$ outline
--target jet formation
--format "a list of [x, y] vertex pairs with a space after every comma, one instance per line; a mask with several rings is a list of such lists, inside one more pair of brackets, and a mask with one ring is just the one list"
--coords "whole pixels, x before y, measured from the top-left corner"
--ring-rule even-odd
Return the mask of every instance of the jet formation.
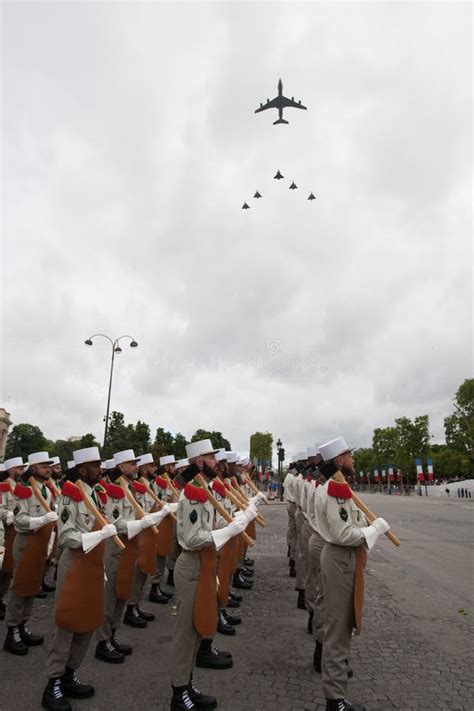
[[[273, 177], [274, 180], [280, 181], [285, 179], [279, 168], [276, 173]], [[289, 190], [294, 190], [299, 189], [294, 180], [292, 182], [289, 186]], [[258, 199], [263, 197], [259, 190], [257, 189], [254, 195], [253, 194], [254, 199]], [[316, 196], [311, 191], [307, 199], [307, 200], [311, 201], [316, 200]], [[245, 210], [250, 209], [250, 205], [245, 201], [241, 208]]]

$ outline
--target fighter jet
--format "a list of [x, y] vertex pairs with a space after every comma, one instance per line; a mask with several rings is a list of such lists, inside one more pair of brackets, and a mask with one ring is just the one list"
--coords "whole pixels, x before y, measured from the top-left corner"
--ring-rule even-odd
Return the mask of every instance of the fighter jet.
[[253, 197], [259, 199], [257, 198], [261, 198], [262, 196], [259, 192], [258, 190], [257, 190]]
[[245, 201], [242, 207], [242, 209], [246, 209], [244, 210], [250, 209], [250, 207]]
[[312, 192], [311, 192], [308, 198], [306, 199], [311, 200], [315, 200], [316, 198]]
[[284, 178], [284, 176], [280, 173], [279, 169], [274, 177], [274, 179], [280, 180]]
[[289, 122], [283, 119], [283, 110], [285, 107], [302, 109], [307, 110], [307, 107], [301, 104], [301, 99], [297, 103], [292, 96], [290, 100], [282, 94], [283, 87], [281, 78], [278, 83], [278, 96], [270, 101], [268, 98], [265, 104], [260, 103], [260, 107], [254, 113], [258, 113], [267, 109], [274, 108], [278, 109], [279, 115], [279, 119], [272, 123], [275, 125], [278, 124], [288, 124]]
[[293, 181], [291, 185], [290, 184], [289, 189], [293, 190], [296, 189], [297, 189], [297, 185]]

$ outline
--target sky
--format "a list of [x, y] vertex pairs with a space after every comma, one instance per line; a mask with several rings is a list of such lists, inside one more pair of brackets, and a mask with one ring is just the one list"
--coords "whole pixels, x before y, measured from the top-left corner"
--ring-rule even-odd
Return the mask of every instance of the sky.
[[[83, 3], [5, 2], [2, 8], [2, 395], [0, 401], [15, 422], [36, 423], [51, 440], [92, 432], [102, 438], [112, 346], [103, 338], [84, 346], [90, 334], [131, 335], [140, 346], [131, 350], [124, 338], [115, 361], [111, 408], [124, 412], [127, 423], [140, 420], [190, 437], [197, 428], [222, 431], [237, 451], [246, 452], [250, 433], [268, 430], [281, 439], [289, 455], [342, 434], [352, 447], [370, 446], [373, 428], [391, 426], [396, 417], [429, 414], [433, 442], [444, 442], [443, 418], [453, 411], [452, 400], [459, 385], [472, 374], [472, 7], [467, 3]], [[260, 103], [275, 97], [279, 77], [287, 96], [302, 100], [308, 111], [284, 110], [289, 124], [273, 126], [277, 111], [254, 112]], [[273, 180], [278, 168], [286, 179]]]

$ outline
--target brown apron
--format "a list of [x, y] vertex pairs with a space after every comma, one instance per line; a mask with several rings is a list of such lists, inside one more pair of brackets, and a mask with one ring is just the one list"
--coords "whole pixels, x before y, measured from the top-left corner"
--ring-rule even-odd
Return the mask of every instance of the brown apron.
[[128, 600], [132, 594], [134, 574], [134, 570], [137, 557], [138, 547], [138, 541], [135, 538], [123, 541], [125, 545], [125, 549], [121, 551], [117, 570], [115, 590], [117, 599], [125, 601]]
[[363, 546], [359, 546], [355, 549], [356, 557], [355, 577], [354, 586], [354, 607], [355, 629], [355, 634], [360, 635], [362, 624], [363, 605], [364, 597], [364, 571], [367, 560], [367, 552]]
[[194, 602], [194, 626], [199, 635], [206, 637], [213, 637], [217, 630], [217, 583], [216, 579], [217, 557], [217, 550], [212, 546], [208, 546], [200, 550], [200, 572]]
[[22, 553], [14, 574], [12, 588], [13, 592], [19, 597], [33, 597], [38, 591], [42, 582], [47, 556], [48, 545], [51, 534], [55, 524], [50, 523], [43, 526], [34, 532], [29, 532], [25, 548]]
[[217, 594], [219, 603], [224, 606], [228, 605], [229, 598], [230, 578], [233, 571], [234, 548], [233, 544], [233, 538], [228, 542], [227, 542], [221, 551], [218, 562], [217, 573], [219, 581]]
[[14, 567], [14, 562], [12, 553], [13, 545], [16, 534], [13, 523], [12, 525], [5, 525], [5, 529], [4, 540], [5, 547], [4, 558], [1, 571], [6, 575], [11, 578], [13, 577]]
[[[104, 561], [105, 541], [103, 541], [86, 554], [82, 549], [74, 550], [71, 564], [67, 572], [56, 602], [55, 618], [57, 626], [68, 631], [79, 634], [84, 634], [99, 628], [103, 622], [104, 598]], [[93, 529], [95, 531], [101, 530], [101, 526], [96, 522]]]
[[248, 525], [245, 532], [255, 541], [256, 539], [256, 525], [255, 520], [252, 520]]
[[[167, 557], [170, 556], [173, 550], [173, 541], [174, 519], [168, 514], [160, 523], [158, 528], [159, 530], [159, 534], [156, 540], [156, 555], [163, 557]], [[156, 561], [155, 563], [155, 570], [156, 568]]]
[[150, 575], [154, 575], [156, 572], [156, 551], [157, 537], [152, 528], [146, 528], [138, 535], [138, 546], [137, 563], [138, 567], [143, 574]]

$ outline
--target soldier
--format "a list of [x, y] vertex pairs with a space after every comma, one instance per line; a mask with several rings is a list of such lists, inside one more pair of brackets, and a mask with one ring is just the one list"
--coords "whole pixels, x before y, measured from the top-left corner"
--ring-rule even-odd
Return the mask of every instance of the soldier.
[[[149, 601], [158, 604], [167, 604], [173, 596], [173, 594], [163, 589], [162, 584], [167, 561], [166, 556], [158, 554], [156, 558], [156, 569], [154, 574], [151, 578], [151, 586], [149, 596]], [[172, 495], [167, 481], [161, 474], [154, 478], [147, 475], [150, 482], [150, 487], [160, 500], [166, 503], [172, 501]], [[175, 460], [173, 455], [161, 457], [159, 461], [164, 463], [162, 467], [163, 474], [168, 474], [173, 473]], [[154, 465], [155, 472], [156, 474], [156, 465]]]
[[4, 619], [6, 607], [4, 601], [6, 595], [13, 575], [13, 545], [16, 533], [13, 523], [14, 517], [13, 511], [15, 506], [14, 491], [16, 485], [21, 478], [25, 470], [26, 466], [21, 457], [15, 457], [5, 460], [2, 466], [5, 473], [2, 477], [0, 484], [0, 517], [4, 527], [4, 556], [0, 570], [0, 619]]
[[296, 530], [295, 563], [296, 574], [295, 585], [295, 589], [298, 593], [297, 602], [297, 609], [306, 609], [305, 598], [305, 589], [306, 569], [302, 537], [302, 531], [305, 520], [302, 509], [302, 502], [303, 488], [305, 484], [305, 479], [304, 475], [307, 464], [307, 452], [303, 451], [297, 454], [297, 462], [299, 470], [293, 489], [296, 506], [295, 518]]
[[[321, 488], [320, 496], [316, 499], [319, 531], [325, 542], [321, 555], [321, 582], [324, 599], [324, 619], [322, 661], [322, 677], [323, 691], [326, 698], [326, 711], [365, 711], [365, 705], [351, 704], [346, 698], [348, 679], [348, 663], [352, 633], [354, 626], [354, 585], [356, 566], [356, 557], [360, 560], [364, 550], [373, 548], [378, 537], [389, 530], [389, 524], [380, 517], [369, 526], [361, 511], [352, 502], [352, 492], [348, 484], [329, 480]], [[341, 471], [344, 475], [353, 476], [355, 472], [351, 452], [342, 436], [320, 446], [320, 453], [327, 466], [326, 471]]]
[[51, 460], [47, 452], [38, 452], [28, 455], [28, 474], [32, 485], [17, 484], [14, 491], [15, 503], [13, 512], [16, 535], [13, 547], [14, 571], [12, 585], [8, 598], [5, 617], [7, 633], [3, 649], [15, 655], [26, 655], [30, 646], [42, 645], [45, 641], [42, 636], [32, 634], [27, 625], [33, 606], [35, 594], [39, 589], [43, 575], [52, 528], [59, 517], [53, 510], [46, 511], [40, 500], [39, 495], [50, 510], [53, 503], [53, 497], [46, 483], [50, 475], [50, 466]]
[[[178, 610], [174, 637], [171, 652], [170, 677], [173, 690], [171, 705], [171, 711], [192, 711], [196, 709], [214, 709], [218, 702], [212, 697], [205, 696], [195, 688], [193, 681], [193, 672], [201, 637], [195, 626], [195, 597], [200, 600], [200, 589], [204, 591], [204, 585], [208, 585], [209, 595], [205, 602], [207, 614], [216, 616], [217, 595], [216, 586], [216, 569], [211, 567], [206, 574], [201, 567], [201, 559], [206, 560], [208, 555], [205, 551], [209, 548], [221, 547], [231, 538], [243, 532], [247, 522], [237, 519], [222, 529], [214, 530], [214, 509], [207, 499], [205, 491], [196, 480], [188, 483], [180, 497], [177, 513], [177, 534], [182, 550], [176, 563], [175, 580]], [[191, 443], [186, 447], [188, 458], [203, 474], [208, 481], [215, 477], [216, 452], [209, 439]]]
[[314, 614], [314, 600], [315, 582], [312, 574], [313, 570], [310, 565], [309, 543], [313, 530], [310, 524], [309, 517], [309, 511], [315, 491], [317, 470], [315, 464], [318, 458], [318, 451], [316, 446], [307, 448], [307, 458], [308, 464], [304, 473], [304, 482], [301, 494], [301, 507], [304, 518], [304, 523], [302, 528], [301, 539], [304, 562], [304, 568], [306, 573], [304, 582], [305, 596], [305, 605], [308, 612], [308, 620], [307, 629], [309, 634], [311, 634]]
[[89, 698], [95, 694], [94, 686], [80, 683], [77, 672], [84, 658], [94, 631], [103, 617], [104, 577], [104, 555], [105, 541], [117, 534], [114, 524], [100, 525], [85, 503], [86, 497], [91, 498], [98, 510], [106, 502], [106, 493], [97, 484], [101, 476], [100, 455], [97, 446], [74, 451], [75, 468], [78, 478], [83, 484], [83, 490], [70, 481], [65, 482], [58, 506], [59, 520], [58, 524], [60, 544], [63, 551], [59, 563], [55, 607], [55, 627], [52, 643], [46, 659], [48, 682], [43, 694], [42, 706], [49, 711], [70, 711], [71, 707], [66, 697], [79, 698]]
[[297, 475], [296, 464], [296, 456], [293, 456], [290, 467], [283, 483], [284, 489], [284, 499], [287, 503], [288, 522], [287, 537], [287, 541], [289, 564], [289, 577], [296, 577], [295, 561], [296, 553], [296, 540], [297, 536], [295, 516], [296, 512], [296, 505], [294, 495], [294, 489], [295, 479]]
[[[174, 569], [177, 558], [180, 552], [175, 529], [173, 539], [173, 548], [171, 554], [166, 559], [166, 565], [168, 569], [167, 585], [174, 588]], [[159, 461], [162, 474], [167, 474], [170, 479], [174, 477], [176, 466], [176, 461], [174, 455], [167, 455], [160, 457]], [[172, 491], [168, 487], [166, 493], [166, 500], [171, 503], [174, 499]]]

